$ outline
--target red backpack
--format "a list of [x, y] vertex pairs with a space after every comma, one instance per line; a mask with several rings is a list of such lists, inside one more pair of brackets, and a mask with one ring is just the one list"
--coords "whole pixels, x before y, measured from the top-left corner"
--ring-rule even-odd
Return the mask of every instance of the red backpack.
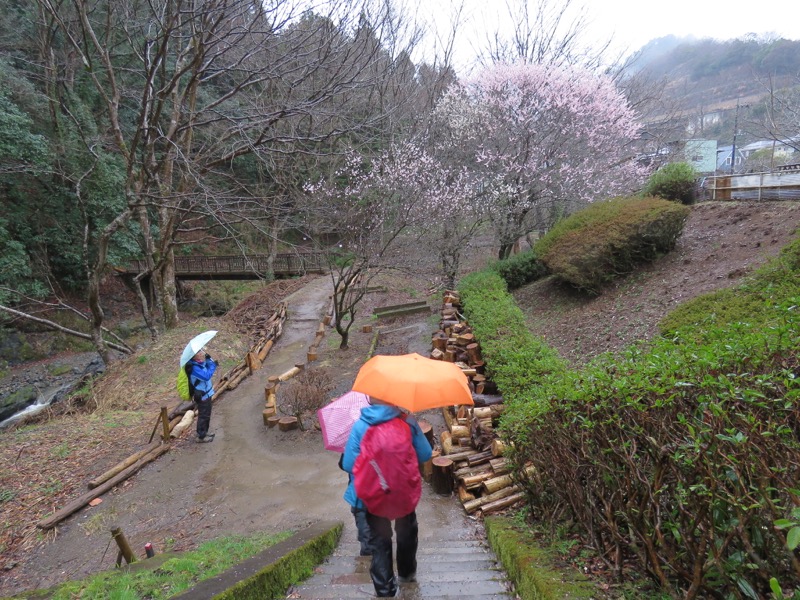
[[415, 510], [421, 495], [421, 480], [417, 456], [412, 444], [411, 429], [402, 416], [367, 428], [361, 442], [361, 449], [353, 468], [354, 483], [356, 494], [370, 513], [393, 520], [407, 515]]

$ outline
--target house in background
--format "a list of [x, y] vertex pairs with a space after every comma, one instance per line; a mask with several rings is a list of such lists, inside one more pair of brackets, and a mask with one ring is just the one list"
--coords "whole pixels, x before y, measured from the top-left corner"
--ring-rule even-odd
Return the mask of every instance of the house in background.
[[[727, 146], [718, 146], [716, 154], [716, 171], [723, 173], [731, 173], [732, 171], [731, 167], [733, 148], [732, 144]], [[735, 164], [733, 166], [733, 172], [740, 171], [743, 165], [745, 160], [740, 148], [737, 147]]]
[[686, 140], [683, 151], [684, 159], [693, 166], [696, 171], [701, 174], [713, 174], [717, 167], [717, 140], [690, 139]]

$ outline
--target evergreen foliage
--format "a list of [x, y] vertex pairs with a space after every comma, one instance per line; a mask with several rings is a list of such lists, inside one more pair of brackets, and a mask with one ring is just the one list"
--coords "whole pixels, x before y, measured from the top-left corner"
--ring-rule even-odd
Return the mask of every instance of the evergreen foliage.
[[684, 204], [692, 204], [695, 199], [695, 185], [698, 175], [696, 171], [689, 163], [683, 162], [666, 164], [651, 175], [643, 191], [643, 195], [659, 197], [669, 200], [679, 201]]
[[[583, 369], [542, 368], [548, 348], [517, 328], [524, 319], [497, 275], [488, 271], [469, 275], [460, 286], [466, 315], [482, 344], [488, 339], [485, 355], [507, 404], [500, 429], [511, 443], [511, 457], [518, 470], [533, 464], [535, 475], [526, 485], [532, 514], [553, 516], [576, 526], [607, 555], [636, 556], [637, 565], [671, 595], [682, 596], [692, 587], [702, 596], [721, 594], [755, 599], [772, 584], [800, 588], [792, 548], [799, 531], [792, 510], [800, 501], [800, 444], [796, 434], [800, 384], [795, 372], [800, 356], [800, 279], [800, 241], [796, 241], [741, 288], [696, 300], [693, 307], [664, 326], [671, 336], [657, 339], [648, 346], [633, 346], [619, 356], [603, 355]], [[575, 215], [590, 231], [596, 222], [585, 215]], [[731, 311], [720, 310], [732, 298], [741, 298]], [[551, 240], [543, 245], [550, 253], [557, 245]], [[581, 231], [562, 225], [562, 231]], [[554, 354], [548, 364], [559, 364]]]
[[537, 280], [549, 274], [547, 267], [539, 260], [535, 252], [531, 251], [527, 251], [516, 255], [513, 255], [506, 259], [495, 262], [492, 267], [505, 281], [509, 290], [514, 290], [526, 284]]
[[602, 286], [620, 275], [628, 273], [638, 264], [655, 259], [673, 248], [683, 228], [689, 209], [670, 201], [649, 197], [645, 198], [620, 198], [593, 204], [558, 223], [534, 245], [534, 251], [551, 272], [563, 280], [590, 293], [600, 293]]

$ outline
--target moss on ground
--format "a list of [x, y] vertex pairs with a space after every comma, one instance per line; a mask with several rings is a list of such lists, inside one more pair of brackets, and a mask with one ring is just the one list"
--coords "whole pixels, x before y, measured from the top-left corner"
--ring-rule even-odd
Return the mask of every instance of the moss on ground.
[[488, 539], [491, 546], [514, 585], [517, 593], [522, 600], [551, 600], [593, 598], [597, 596], [597, 589], [591, 581], [577, 572], [566, 573], [562, 570], [556, 568], [553, 554], [536, 543], [532, 535], [516, 528], [509, 519], [502, 517], [486, 517], [485, 524]]

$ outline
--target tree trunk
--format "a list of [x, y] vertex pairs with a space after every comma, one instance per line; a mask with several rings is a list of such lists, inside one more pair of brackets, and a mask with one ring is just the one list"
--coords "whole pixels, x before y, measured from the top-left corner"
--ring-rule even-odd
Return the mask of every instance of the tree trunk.
[[438, 494], [446, 495], [451, 493], [454, 487], [453, 474], [452, 476], [453, 461], [448, 458], [442, 456], [432, 459], [433, 469], [431, 483], [433, 490]]
[[177, 304], [177, 289], [175, 283], [175, 272], [174, 253], [172, 248], [170, 247], [166, 254], [165, 259], [160, 270], [160, 281], [161, 289], [157, 291], [160, 295], [163, 313], [163, 318], [164, 326], [168, 329], [172, 329], [178, 326], [179, 320]]

